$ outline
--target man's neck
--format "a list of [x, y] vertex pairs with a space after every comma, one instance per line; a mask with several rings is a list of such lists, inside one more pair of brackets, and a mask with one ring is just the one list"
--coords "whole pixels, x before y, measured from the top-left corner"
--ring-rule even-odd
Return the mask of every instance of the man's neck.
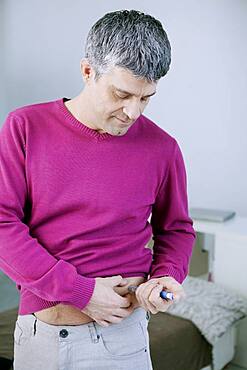
[[90, 122], [94, 122], [92, 116], [88, 113], [88, 108], [90, 104], [86, 96], [82, 92], [81, 94], [69, 100], [64, 103], [66, 107], [75, 118], [86, 126], [99, 132], [103, 130], [97, 128]]

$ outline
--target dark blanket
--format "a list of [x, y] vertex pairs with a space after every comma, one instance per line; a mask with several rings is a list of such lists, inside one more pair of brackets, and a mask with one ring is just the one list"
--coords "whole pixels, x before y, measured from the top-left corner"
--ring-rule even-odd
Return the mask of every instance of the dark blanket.
[[9, 359], [13, 359], [14, 340], [13, 336], [15, 324], [18, 314], [18, 307], [2, 312], [0, 312], [0, 357], [6, 358]]
[[160, 312], [151, 316], [149, 324], [150, 344], [152, 361], [154, 370], [198, 370], [209, 365], [212, 360], [212, 347], [201, 334], [191, 321], [170, 315], [167, 313]]

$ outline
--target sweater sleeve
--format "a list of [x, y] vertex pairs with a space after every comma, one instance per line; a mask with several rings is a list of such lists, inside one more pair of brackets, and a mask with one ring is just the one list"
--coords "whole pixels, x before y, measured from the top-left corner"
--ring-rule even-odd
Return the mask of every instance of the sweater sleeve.
[[182, 154], [179, 145], [175, 139], [175, 144], [174, 151], [168, 171], [165, 179], [161, 185], [152, 209], [151, 224], [153, 232], [153, 259], [150, 274], [150, 278], [154, 278], [161, 277], [166, 275], [171, 276], [181, 284], [188, 274], [188, 268], [196, 236], [193, 226], [193, 222], [188, 213], [187, 186], [186, 171]]
[[21, 285], [36, 295], [48, 301], [58, 301], [66, 304], [70, 304], [82, 309], [86, 306], [92, 296], [95, 284], [95, 278], [90, 278], [84, 277], [78, 274], [75, 266], [61, 259], [59, 260], [50, 254], [39, 242], [36, 238], [31, 236], [29, 232], [29, 228], [23, 221], [25, 216], [24, 211], [26, 202], [28, 198], [28, 192], [25, 169], [26, 161], [24, 131], [21, 125], [22, 121], [18, 121], [18, 117], [11, 112], [8, 116], [0, 131], [0, 267], [7, 276], [19, 285]]

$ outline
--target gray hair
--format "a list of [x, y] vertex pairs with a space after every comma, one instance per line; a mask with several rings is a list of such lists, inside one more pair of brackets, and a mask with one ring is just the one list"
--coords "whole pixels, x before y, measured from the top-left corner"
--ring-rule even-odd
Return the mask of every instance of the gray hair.
[[171, 60], [171, 47], [166, 33], [160, 21], [149, 15], [135, 10], [122, 10], [113, 12], [106, 14], [95, 23], [90, 30], [87, 37], [85, 49], [85, 56], [95, 71], [95, 79], [97, 79], [103, 74], [109, 71], [112, 67], [117, 66], [131, 71], [136, 78], [144, 78], [150, 82], [154, 82], [158, 80], [168, 72]]

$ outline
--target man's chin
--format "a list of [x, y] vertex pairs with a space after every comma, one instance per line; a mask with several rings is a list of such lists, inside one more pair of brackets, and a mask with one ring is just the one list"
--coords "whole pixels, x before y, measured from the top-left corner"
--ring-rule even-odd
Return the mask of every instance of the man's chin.
[[129, 130], [123, 130], [125, 131], [121, 130], [120, 132], [120, 130], [116, 133], [112, 135], [117, 136], [124, 136], [127, 132]]
[[108, 131], [104, 131], [106, 132], [110, 134], [110, 135], [117, 136], [121, 136], [125, 135], [128, 130], [128, 128], [115, 128], [112, 130], [109, 129]]

